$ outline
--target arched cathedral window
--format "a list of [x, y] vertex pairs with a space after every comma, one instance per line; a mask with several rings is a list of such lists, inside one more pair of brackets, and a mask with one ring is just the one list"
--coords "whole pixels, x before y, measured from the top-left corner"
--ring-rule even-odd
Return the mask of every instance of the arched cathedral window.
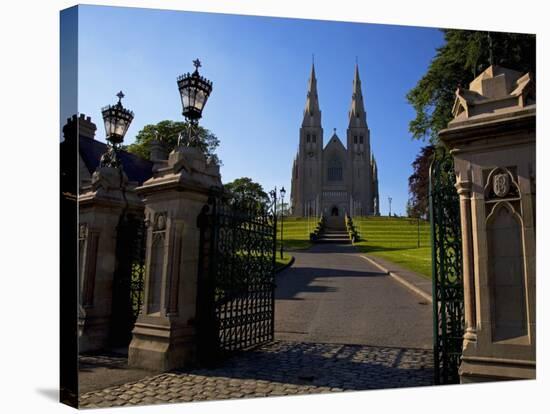
[[342, 180], [343, 170], [341, 161], [337, 159], [331, 159], [333, 160], [329, 161], [327, 173], [327, 177], [328, 181], [340, 181]]

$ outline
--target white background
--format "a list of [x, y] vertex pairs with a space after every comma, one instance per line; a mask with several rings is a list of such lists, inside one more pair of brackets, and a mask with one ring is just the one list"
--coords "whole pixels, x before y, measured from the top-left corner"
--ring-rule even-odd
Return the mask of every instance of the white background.
[[[59, 10], [75, 4], [68, 1], [55, 0], [39, 1], [4, 0], [0, 7], [0, 121], [0, 210], [0, 348], [0, 408], [3, 413], [21, 412], [30, 413], [69, 412], [73, 409], [57, 403], [58, 373], [59, 231], [58, 195], [59, 102]], [[549, 410], [548, 396], [550, 392], [544, 336], [548, 306], [543, 303], [547, 265], [548, 203], [547, 188], [548, 176], [544, 157], [549, 155], [543, 119], [548, 117], [543, 92], [547, 92], [548, 56], [548, 12], [541, 0], [491, 1], [468, 0], [454, 1], [365, 1], [339, 0], [335, 1], [239, 0], [203, 0], [199, 1], [167, 0], [99, 1], [93, 4], [115, 5], [365, 22], [537, 33], [537, 101], [538, 213], [537, 347], [538, 379], [534, 381], [358, 392], [299, 397], [283, 397], [237, 401], [190, 403], [159, 406], [105, 409], [99, 412], [198, 413], [231, 412], [253, 413], [310, 412], [343, 413], [352, 412], [463, 413], [545, 411]]]

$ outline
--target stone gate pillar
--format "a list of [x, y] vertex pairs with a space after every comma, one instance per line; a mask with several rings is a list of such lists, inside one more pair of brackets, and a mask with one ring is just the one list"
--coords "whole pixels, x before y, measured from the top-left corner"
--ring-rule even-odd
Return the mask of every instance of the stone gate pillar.
[[218, 166], [207, 163], [205, 156], [196, 148], [180, 147], [171, 152], [167, 161], [157, 161], [152, 178], [143, 183], [137, 190], [144, 200], [147, 229], [147, 236], [144, 302], [133, 331], [133, 337], [129, 349], [129, 366], [164, 371], [194, 363], [196, 359], [196, 337], [195, 326], [199, 249], [199, 229], [196, 221], [203, 207], [207, 202], [211, 187], [221, 187], [221, 180]]
[[462, 383], [509, 379], [535, 378], [536, 308], [535, 285], [535, 135], [536, 107], [535, 86], [531, 73], [524, 74], [496, 66], [491, 66], [469, 84], [469, 89], [457, 89], [453, 111], [454, 119], [449, 123], [448, 128], [440, 132], [440, 138], [453, 154], [457, 180], [456, 187], [460, 197], [464, 277], [465, 329], [462, 360], [459, 372]]
[[79, 353], [101, 349], [108, 346], [109, 334], [112, 309], [112, 300], [113, 280], [116, 264], [116, 253], [117, 227], [122, 214], [134, 211], [138, 214], [142, 214], [143, 205], [133, 190], [128, 187], [128, 179], [121, 168], [99, 167], [92, 176], [91, 186], [78, 196], [79, 222]]

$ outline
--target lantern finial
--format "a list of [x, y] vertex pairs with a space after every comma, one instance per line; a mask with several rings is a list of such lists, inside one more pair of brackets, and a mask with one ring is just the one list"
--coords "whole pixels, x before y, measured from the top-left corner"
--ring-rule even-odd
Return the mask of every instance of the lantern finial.
[[124, 93], [121, 91], [119, 91], [116, 95], [119, 99], [118, 103], [121, 104], [121, 99], [125, 97]]
[[197, 73], [199, 68], [200, 67], [202, 66], [200, 61], [197, 57], [197, 59], [193, 60], [193, 65], [195, 66], [196, 70]]

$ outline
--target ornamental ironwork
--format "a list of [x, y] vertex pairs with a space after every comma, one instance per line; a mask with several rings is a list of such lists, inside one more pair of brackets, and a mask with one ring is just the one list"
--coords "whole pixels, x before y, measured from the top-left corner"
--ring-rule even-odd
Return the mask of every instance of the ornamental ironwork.
[[121, 216], [117, 229], [116, 256], [116, 264], [113, 282], [113, 293], [111, 329], [111, 344], [115, 346], [127, 346], [131, 339], [131, 333], [142, 306], [143, 302], [146, 237], [145, 222], [142, 217], [126, 213]]
[[200, 241], [197, 322], [199, 359], [203, 365], [212, 365], [233, 352], [250, 348], [274, 340], [274, 284], [277, 216], [275, 199], [266, 204], [252, 200], [226, 200], [219, 195], [213, 195], [198, 217], [198, 225], [200, 229]]
[[432, 267], [434, 330], [434, 379], [436, 384], [450, 384], [459, 382], [458, 370], [461, 358], [464, 327], [464, 310], [461, 233], [459, 198], [455, 187], [456, 179], [452, 156], [440, 148], [435, 154], [430, 170], [430, 191], [429, 195], [432, 247]]

